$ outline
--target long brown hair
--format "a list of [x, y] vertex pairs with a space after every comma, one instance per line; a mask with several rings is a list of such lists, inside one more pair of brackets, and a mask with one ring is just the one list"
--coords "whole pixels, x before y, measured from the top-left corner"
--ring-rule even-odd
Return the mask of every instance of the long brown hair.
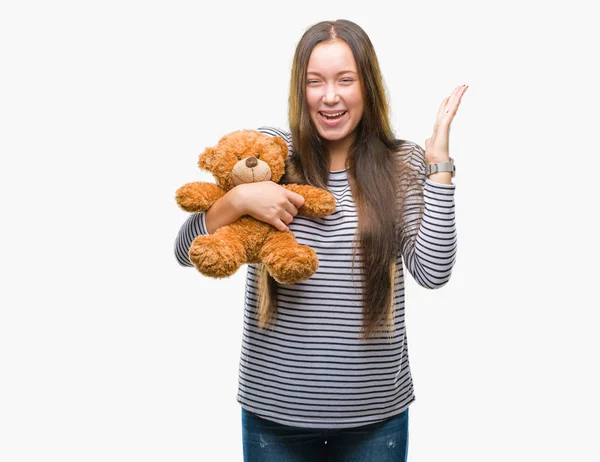
[[[307, 29], [298, 43], [293, 60], [289, 99], [289, 124], [292, 136], [293, 152], [289, 155], [283, 182], [303, 183], [327, 189], [329, 174], [329, 155], [324, 142], [310, 118], [306, 96], [306, 75], [309, 58], [315, 46], [325, 40], [341, 39], [349, 45], [356, 63], [364, 101], [363, 116], [356, 129], [356, 137], [349, 151], [347, 172], [358, 215], [356, 239], [362, 253], [360, 260], [364, 272], [363, 285], [363, 339], [374, 337], [378, 331], [393, 331], [393, 296], [395, 261], [399, 245], [397, 221], [402, 212], [402, 194], [406, 184], [407, 165], [397, 160], [396, 153], [403, 140], [395, 140], [389, 121], [389, 106], [375, 50], [368, 36], [360, 26], [348, 20], [320, 22]], [[273, 322], [276, 316], [277, 284], [261, 264], [259, 279], [259, 327], [264, 328]], [[353, 268], [358, 248], [354, 245]]]

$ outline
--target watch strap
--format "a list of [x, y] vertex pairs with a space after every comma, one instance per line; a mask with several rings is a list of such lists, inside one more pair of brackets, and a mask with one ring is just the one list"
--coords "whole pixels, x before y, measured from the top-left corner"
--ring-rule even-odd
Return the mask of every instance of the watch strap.
[[426, 168], [426, 172], [427, 176], [435, 173], [442, 172], [451, 172], [453, 177], [455, 176], [456, 168], [454, 162], [451, 157], [449, 162], [444, 162], [431, 164], [427, 164]]

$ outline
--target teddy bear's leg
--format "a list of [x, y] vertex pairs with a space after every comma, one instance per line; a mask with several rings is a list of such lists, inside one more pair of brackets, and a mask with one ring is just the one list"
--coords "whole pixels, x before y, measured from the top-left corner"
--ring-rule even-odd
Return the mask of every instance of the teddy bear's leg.
[[194, 264], [198, 271], [207, 276], [217, 278], [222, 278], [232, 276], [246, 261], [246, 250], [243, 243], [234, 234], [233, 230], [230, 227], [226, 226], [217, 230], [214, 234], [198, 236], [193, 242], [189, 250], [190, 261]]
[[318, 258], [315, 251], [308, 246], [298, 244], [292, 232], [275, 232], [270, 235], [260, 251], [260, 257], [262, 262], [267, 268], [272, 277], [278, 282], [284, 284], [294, 284], [309, 278], [314, 274], [318, 267]]

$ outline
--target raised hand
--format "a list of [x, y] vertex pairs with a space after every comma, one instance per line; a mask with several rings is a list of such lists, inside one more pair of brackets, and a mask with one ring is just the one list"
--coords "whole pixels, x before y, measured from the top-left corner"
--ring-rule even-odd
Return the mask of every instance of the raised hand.
[[425, 158], [427, 163], [436, 163], [449, 161], [450, 156], [449, 151], [449, 140], [450, 126], [453, 119], [456, 114], [462, 98], [468, 86], [462, 85], [455, 88], [451, 95], [443, 100], [440, 105], [434, 126], [432, 136], [425, 141]]

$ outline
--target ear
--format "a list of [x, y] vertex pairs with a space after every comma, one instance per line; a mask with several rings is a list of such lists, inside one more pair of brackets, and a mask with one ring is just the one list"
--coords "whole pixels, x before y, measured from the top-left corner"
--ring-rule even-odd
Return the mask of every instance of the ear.
[[284, 160], [287, 158], [288, 154], [288, 149], [287, 144], [283, 138], [278, 136], [272, 137], [272, 141], [279, 147], [280, 153]]
[[198, 164], [199, 168], [204, 170], [211, 171], [212, 165], [212, 160], [215, 153], [215, 149], [211, 147], [205, 149], [205, 150], [201, 155], [200, 153]]

